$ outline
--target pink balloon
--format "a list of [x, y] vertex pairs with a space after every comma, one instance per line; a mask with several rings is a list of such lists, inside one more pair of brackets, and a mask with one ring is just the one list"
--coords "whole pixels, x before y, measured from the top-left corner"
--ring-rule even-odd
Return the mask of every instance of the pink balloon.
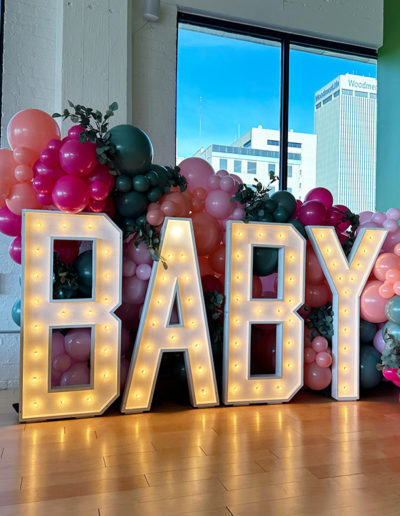
[[21, 236], [21, 224], [22, 220], [21, 216], [15, 214], [9, 210], [7, 206], [5, 206], [0, 209], [0, 232], [6, 235], [11, 236]]
[[97, 162], [96, 151], [96, 146], [89, 142], [82, 143], [77, 140], [69, 140], [64, 143], [59, 152], [60, 164], [63, 170], [69, 174], [76, 176], [86, 176], [92, 172]]
[[383, 228], [387, 229], [390, 233], [392, 233], [396, 232], [399, 227], [397, 221], [394, 220], [389, 218], [386, 218], [382, 224]]
[[388, 299], [394, 296], [394, 284], [388, 281], [386, 281], [379, 287], [378, 291], [380, 296], [385, 299]]
[[400, 218], [400, 209], [396, 208], [389, 208], [386, 212], [386, 217], [393, 220], [398, 221]]
[[332, 357], [329, 353], [325, 351], [320, 351], [322, 352], [317, 353], [315, 361], [318, 366], [322, 368], [327, 368], [328, 366], [329, 368], [332, 363]]
[[361, 318], [367, 321], [377, 323], [383, 322], [387, 320], [385, 312], [386, 299], [383, 298], [379, 293], [379, 287], [383, 284], [379, 281], [368, 281], [366, 284], [360, 298], [360, 314]]
[[313, 189], [308, 192], [305, 198], [305, 202], [313, 200], [321, 203], [327, 208], [331, 208], [333, 203], [333, 197], [330, 191], [325, 188], [319, 187]]
[[318, 201], [314, 200], [309, 200], [311, 201], [304, 202], [300, 209], [299, 220], [305, 225], [323, 225], [325, 221], [326, 215], [326, 209], [325, 205]]
[[382, 224], [386, 219], [386, 214], [382, 212], [377, 212], [372, 215], [371, 220], [373, 222], [377, 222], [375, 223]]
[[313, 390], [321, 390], [325, 388], [330, 384], [332, 379], [331, 370], [328, 366], [323, 368], [319, 366], [315, 362], [310, 364], [305, 364], [304, 369], [304, 382], [306, 386]]
[[69, 356], [77, 361], [81, 362], [86, 361], [90, 358], [91, 350], [91, 328], [75, 328], [70, 330], [69, 330], [64, 339], [65, 341], [65, 348], [66, 352]]
[[214, 190], [209, 193], [206, 199], [205, 206], [206, 212], [217, 219], [224, 219], [228, 218], [232, 211], [233, 207], [230, 201], [231, 195], [224, 191], [220, 190]]
[[387, 272], [391, 269], [400, 269], [400, 258], [394, 254], [390, 253], [386, 253], [379, 255], [374, 265], [373, 269], [373, 273], [376, 278], [381, 281], [385, 281]]
[[53, 358], [52, 363], [52, 367], [55, 371], [63, 373], [69, 369], [71, 367], [72, 363], [71, 357], [64, 353], [62, 353]]
[[386, 344], [383, 338], [383, 330], [381, 329], [379, 329], [376, 334], [373, 340], [373, 345], [375, 348], [380, 353], [382, 353], [384, 349]]
[[148, 210], [146, 217], [147, 222], [152, 225], [157, 226], [161, 224], [164, 220], [165, 215], [164, 214], [161, 210], [157, 208], [158, 209], [151, 209], [150, 211]]
[[58, 151], [59, 151], [63, 144], [64, 143], [60, 140], [56, 139], [51, 139], [47, 144], [47, 148], [50, 149], [54, 149]]
[[313, 348], [311, 347], [305, 347], [304, 352], [304, 362], [307, 364], [311, 363], [315, 361], [316, 354]]
[[316, 336], [312, 341], [312, 346], [313, 350], [317, 353], [324, 352], [328, 349], [328, 343], [327, 339], [322, 336]]
[[220, 189], [229, 193], [232, 194], [236, 191], [237, 187], [237, 185], [234, 179], [230, 176], [226, 176], [221, 178], [220, 185]]
[[59, 150], [55, 148], [48, 148], [47, 146], [47, 148], [43, 150], [40, 154], [40, 156], [39, 161], [46, 166], [50, 168], [58, 168], [59, 166]]
[[141, 264], [137, 266], [136, 271], [136, 277], [140, 279], [145, 281], [149, 279], [151, 274], [152, 269], [150, 265], [146, 264]]
[[37, 193], [37, 195], [36, 196], [38, 201], [44, 206], [52, 206], [53, 204], [52, 195], [50, 194]]
[[385, 280], [391, 283], [397, 282], [395, 281], [400, 281], [400, 269], [389, 269], [386, 273]]
[[364, 211], [359, 214], [359, 220], [360, 224], [370, 221], [373, 214], [373, 212], [369, 211]]
[[400, 243], [396, 243], [398, 244], [395, 244], [393, 252], [397, 255], [395, 256], [400, 256]]
[[90, 190], [90, 195], [93, 199], [98, 200], [105, 200], [109, 193], [109, 190], [106, 184], [100, 181], [94, 181], [92, 182], [91, 182], [89, 190]]
[[124, 259], [123, 262], [123, 276], [126, 277], [130, 277], [134, 275], [136, 271], [136, 264], [132, 261], [128, 259]]
[[83, 385], [90, 385], [90, 369], [86, 363], [76, 363], [71, 366], [62, 376], [60, 380], [60, 386]]
[[53, 331], [52, 334], [51, 354], [52, 358], [53, 359], [58, 356], [65, 353], [64, 340], [64, 336], [61, 332], [57, 331]]
[[229, 174], [226, 170], [222, 169], [216, 172], [216, 175], [221, 178], [229, 175]]
[[32, 180], [32, 185], [34, 189], [37, 193], [47, 194], [51, 194], [54, 186], [55, 181], [54, 180], [51, 176], [43, 175], [38, 175]]
[[6, 200], [6, 204], [10, 211], [17, 215], [21, 215], [22, 209], [40, 209], [42, 206], [37, 200], [35, 191], [30, 183], [16, 183], [12, 188], [9, 196]]
[[128, 277], [123, 279], [123, 301], [129, 303], [139, 304], [143, 303], [146, 295], [147, 287], [148, 282], [140, 279], [136, 277]]
[[131, 336], [129, 330], [122, 326], [121, 331], [121, 355], [122, 355], [126, 354], [129, 350], [131, 345]]
[[191, 191], [197, 187], [202, 187], [208, 190], [208, 178], [214, 174], [214, 170], [208, 162], [200, 158], [195, 157], [191, 157], [184, 160], [179, 165], [180, 169], [180, 173], [186, 178], [188, 185], [188, 190]]
[[388, 233], [388, 234], [385, 239], [384, 243], [381, 250], [385, 252], [391, 252], [395, 245], [400, 242], [400, 228], [393, 233]]
[[384, 377], [388, 380], [393, 382], [397, 387], [400, 387], [400, 378], [397, 373], [398, 372], [398, 368], [387, 368], [389, 369], [384, 369], [382, 372]]
[[232, 220], [242, 220], [244, 216], [244, 209], [239, 207], [234, 209], [229, 218]]
[[147, 248], [145, 243], [141, 242], [136, 248], [132, 240], [127, 246], [127, 256], [132, 260], [138, 265], [143, 264], [147, 264], [152, 265], [153, 261], [150, 253]]
[[22, 237], [18, 236], [11, 241], [9, 248], [9, 254], [10, 256], [16, 263], [21, 264], [22, 244], [21, 238]]
[[207, 187], [208, 185], [208, 191], [216, 190], [220, 188], [220, 182], [221, 178], [220, 177], [216, 175], [213, 175], [208, 178]]
[[15, 169], [14, 174], [16, 179], [21, 182], [28, 181], [30, 181], [33, 177], [33, 172], [32, 168], [28, 165], [19, 165], [15, 167]]
[[82, 131], [83, 133], [84, 129], [82, 126], [78, 125], [73, 125], [68, 131], [68, 139], [72, 139], [79, 140], [79, 137], [81, 133]]
[[231, 177], [239, 184], [243, 184], [243, 181], [241, 177], [235, 174], [230, 174]]
[[54, 186], [52, 194], [53, 201], [56, 207], [61, 211], [69, 213], [77, 213], [83, 210], [87, 205], [89, 201], [89, 189], [87, 183], [82, 178], [71, 175], [66, 175], [57, 180]]
[[358, 236], [359, 232], [363, 229], [380, 228], [380, 225], [374, 222], [369, 221], [363, 223], [358, 226], [355, 232], [355, 235]]

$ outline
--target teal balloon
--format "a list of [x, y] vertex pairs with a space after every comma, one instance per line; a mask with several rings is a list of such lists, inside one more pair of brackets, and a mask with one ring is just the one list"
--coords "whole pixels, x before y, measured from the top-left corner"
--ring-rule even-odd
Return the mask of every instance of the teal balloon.
[[389, 338], [389, 335], [393, 337], [396, 340], [400, 340], [400, 326], [399, 324], [388, 321], [383, 328], [383, 339], [387, 342]]
[[147, 218], [146, 220], [146, 215], [143, 215], [139, 217], [136, 220], [136, 224], [140, 225], [146, 222]]
[[387, 317], [389, 321], [394, 322], [392, 323], [400, 324], [400, 296], [394, 296], [386, 302], [385, 311]]
[[80, 289], [82, 285], [91, 289], [92, 285], [92, 251], [88, 250], [81, 254], [77, 257], [74, 263], [75, 269], [78, 274], [80, 282]]
[[279, 206], [278, 207], [273, 213], [273, 216], [276, 222], [286, 223], [289, 218], [289, 214], [288, 210], [283, 207]]
[[125, 175], [119, 175], [118, 177], [117, 175], [115, 182], [115, 189], [121, 192], [129, 192], [132, 188], [132, 181], [130, 177]]
[[156, 171], [150, 170], [145, 176], [148, 180], [150, 183], [150, 184], [152, 187], [160, 185], [159, 184], [159, 177]]
[[377, 370], [376, 365], [380, 363], [380, 355], [378, 351], [373, 347], [368, 345], [362, 345], [360, 349], [360, 385], [361, 389], [371, 389], [377, 386], [381, 382], [382, 378], [381, 372]]
[[110, 136], [110, 141], [115, 147], [116, 151], [114, 157], [114, 163], [117, 169], [124, 172], [128, 175], [133, 176], [147, 171], [150, 167], [153, 155], [153, 150], [151, 142], [147, 135], [140, 129], [132, 125], [124, 124], [113, 127], [107, 132], [105, 137]]
[[148, 191], [150, 187], [150, 183], [149, 179], [145, 176], [141, 174], [139, 174], [134, 177], [132, 181], [134, 190], [138, 192], [146, 192]]
[[163, 194], [162, 190], [158, 187], [153, 187], [155, 188], [151, 188], [147, 195], [147, 200], [150, 202], [156, 202], [161, 198]]
[[273, 248], [261, 247], [255, 247], [253, 255], [253, 274], [259, 276], [265, 276], [271, 274], [277, 270], [278, 260], [278, 249]]
[[19, 298], [14, 304], [11, 311], [11, 315], [13, 320], [17, 326], [21, 326], [21, 301]]
[[145, 213], [148, 203], [146, 196], [142, 193], [131, 191], [132, 192], [118, 194], [116, 197], [115, 202], [116, 209], [120, 215], [127, 218], [131, 218], [135, 219]]
[[377, 332], [377, 325], [371, 322], [366, 321], [362, 319], [360, 319], [360, 340], [361, 344], [367, 344], [372, 343], [373, 340]]
[[294, 226], [303, 237], [307, 239], [308, 238], [306, 232], [305, 227], [299, 220], [295, 219], [289, 219], [288, 222], [289, 223]]
[[287, 191], [278, 191], [271, 196], [271, 198], [278, 206], [287, 210], [289, 215], [288, 214], [288, 218], [292, 217], [292, 216], [296, 210], [297, 205], [295, 197], [291, 193]]

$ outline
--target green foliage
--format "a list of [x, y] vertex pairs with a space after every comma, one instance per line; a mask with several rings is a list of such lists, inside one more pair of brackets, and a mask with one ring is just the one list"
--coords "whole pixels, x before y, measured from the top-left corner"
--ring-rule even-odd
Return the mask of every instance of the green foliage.
[[164, 166], [167, 172], [168, 181], [169, 185], [175, 187], [179, 187], [180, 191], [183, 192], [187, 189], [187, 182], [186, 178], [182, 175], [180, 173], [180, 167], [178, 166], [172, 167], [168, 166]]
[[355, 233], [360, 224], [359, 215], [352, 213], [349, 209], [344, 213], [342, 221], [344, 222], [349, 221], [351, 226], [347, 229], [348, 237], [345, 241], [342, 246], [345, 253], [346, 257], [348, 257], [354, 244], [356, 237]]
[[155, 227], [151, 225], [146, 221], [144, 221], [134, 226], [132, 231], [135, 235], [134, 241], [134, 245], [137, 247], [141, 242], [145, 243], [154, 261], [160, 261], [165, 269], [167, 269], [167, 263], [165, 259], [161, 256], [160, 251], [160, 239], [159, 234]]
[[54, 259], [53, 268], [53, 297], [57, 299], [61, 297], [60, 293], [64, 293], [62, 297], [71, 297], [78, 292], [79, 286], [79, 277], [73, 263], [71, 264], [67, 264], [60, 260], [56, 251], [53, 255]]
[[333, 324], [333, 311], [331, 302], [319, 308], [312, 308], [309, 313], [308, 318], [307, 326], [313, 329], [311, 336], [313, 338], [319, 335], [321, 335], [327, 339], [330, 342], [334, 333]]
[[271, 184], [277, 180], [278, 178], [273, 171], [269, 171], [270, 179], [268, 186], [264, 187], [261, 182], [254, 178], [255, 183], [254, 187], [250, 187], [245, 184], [240, 184], [235, 195], [231, 200], [233, 202], [238, 202], [241, 204], [245, 205], [245, 215], [243, 220], [246, 222], [253, 221], [269, 221], [269, 215], [273, 212], [277, 205], [270, 199], [269, 193], [271, 189]]
[[[400, 368], [400, 340], [396, 339], [393, 334], [392, 334], [385, 329], [384, 332], [384, 339], [386, 344], [381, 356], [381, 364], [377, 364], [377, 369], [380, 370], [392, 368]], [[400, 377], [399, 371], [397, 373]]]
[[101, 164], [106, 164], [113, 172], [115, 169], [113, 162], [113, 157], [115, 153], [115, 147], [110, 141], [110, 135], [106, 135], [108, 128], [109, 120], [118, 108], [117, 102], [112, 103], [104, 115], [99, 110], [95, 110], [78, 104], [74, 105], [69, 99], [68, 103], [73, 112], [65, 108], [62, 114], [58, 113], [52, 114], [53, 118], [62, 117], [64, 121], [69, 118], [73, 123], [78, 124], [85, 129], [80, 135], [78, 140], [82, 143], [88, 141], [96, 144], [96, 149], [98, 160]]

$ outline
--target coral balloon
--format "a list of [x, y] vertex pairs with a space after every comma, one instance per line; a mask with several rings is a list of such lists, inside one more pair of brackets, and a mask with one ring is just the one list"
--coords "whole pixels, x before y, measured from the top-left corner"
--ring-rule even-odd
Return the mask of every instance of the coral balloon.
[[214, 175], [214, 171], [210, 164], [206, 161], [200, 158], [195, 157], [191, 157], [184, 160], [179, 164], [180, 169], [180, 173], [186, 178], [188, 186], [188, 191], [192, 191], [199, 186], [208, 190], [208, 179]]
[[323, 271], [321, 267], [318, 259], [314, 251], [311, 247], [307, 247], [306, 256], [306, 280], [308, 284], [315, 285], [319, 285], [324, 281], [325, 277]]
[[164, 214], [161, 210], [157, 209], [153, 209], [153, 210], [147, 212], [146, 219], [149, 224], [156, 226], [161, 225], [164, 220]]
[[59, 167], [59, 150], [55, 148], [48, 148], [47, 146], [47, 148], [43, 150], [40, 154], [40, 156], [39, 161], [43, 164], [51, 168], [55, 168]]
[[92, 172], [97, 162], [96, 151], [96, 146], [89, 142], [82, 143], [77, 140], [69, 140], [64, 143], [59, 152], [60, 164], [63, 170], [69, 174], [82, 177], [86, 176]]
[[387, 299], [391, 298], [394, 294], [394, 284], [388, 281], [385, 281], [379, 288], [379, 294], [382, 298]]
[[315, 361], [318, 366], [322, 368], [326, 368], [331, 366], [332, 362], [332, 357], [328, 352], [324, 351], [317, 353]]
[[198, 256], [201, 256], [212, 253], [217, 248], [221, 241], [221, 229], [217, 220], [207, 213], [194, 213], [192, 217], [193, 226]]
[[91, 197], [96, 200], [105, 200], [109, 193], [108, 185], [103, 182], [99, 181], [92, 181], [89, 188]]
[[[24, 147], [17, 147], [13, 149], [13, 157], [16, 163], [31, 166], [36, 162], [39, 157], [39, 153], [30, 148]], [[58, 141], [60, 140], [55, 140]]]
[[26, 147], [40, 153], [46, 146], [49, 140], [54, 139], [60, 139], [60, 130], [54, 119], [49, 115], [43, 111], [36, 109], [27, 109], [19, 112], [13, 116], [8, 125], [7, 130], [7, 136], [9, 144], [11, 148], [20, 147]]
[[224, 274], [225, 272], [225, 245], [221, 245], [220, 247], [209, 256], [209, 263], [214, 271], [218, 274]]
[[25, 183], [18, 183], [13, 186], [11, 190], [10, 195], [6, 200], [6, 204], [10, 211], [17, 215], [21, 215], [22, 209], [38, 209], [42, 207], [42, 206], [37, 200], [35, 191], [31, 184]]
[[32, 180], [32, 185], [34, 189], [37, 193], [47, 194], [51, 194], [54, 186], [55, 181], [54, 180], [51, 176], [45, 175], [38, 175]]
[[400, 269], [400, 258], [394, 254], [390, 253], [384, 253], [379, 255], [377, 259], [373, 268], [373, 273], [376, 278], [381, 281], [385, 281], [387, 272], [392, 269]]
[[305, 364], [309, 364], [314, 362], [315, 360], [316, 354], [313, 348], [311, 347], [305, 347], [304, 352], [304, 360]]
[[89, 201], [89, 188], [86, 182], [82, 178], [71, 175], [66, 175], [57, 180], [54, 186], [52, 194], [52, 198], [55, 205], [59, 210], [69, 213], [77, 213], [83, 210], [87, 205]]
[[315, 285], [310, 284], [306, 284], [305, 293], [305, 304], [312, 308], [317, 308], [325, 305], [329, 301], [330, 297], [330, 290], [325, 284]]
[[19, 165], [15, 167], [14, 175], [17, 181], [23, 182], [28, 181], [30, 181], [33, 177], [33, 171], [31, 167], [27, 165]]
[[0, 149], [0, 183], [12, 184], [16, 182], [15, 176], [14, 175], [14, 171], [17, 164], [14, 159], [13, 152], [8, 149]]
[[312, 341], [312, 347], [316, 353], [324, 352], [327, 351], [328, 347], [328, 343], [327, 339], [322, 336], [316, 336]]
[[331, 371], [329, 367], [320, 367], [316, 362], [309, 364], [305, 364], [304, 369], [304, 382], [306, 386], [313, 390], [321, 390], [327, 387], [331, 383], [332, 377]]
[[378, 323], [385, 322], [387, 319], [385, 312], [386, 299], [379, 294], [379, 287], [383, 284], [379, 281], [368, 281], [360, 297], [360, 314], [363, 319], [370, 322]]

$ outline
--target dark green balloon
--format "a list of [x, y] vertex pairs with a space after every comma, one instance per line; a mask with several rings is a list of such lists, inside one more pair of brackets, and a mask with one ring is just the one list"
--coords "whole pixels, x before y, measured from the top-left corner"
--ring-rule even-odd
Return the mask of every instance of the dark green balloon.
[[132, 188], [132, 181], [130, 177], [125, 175], [120, 175], [116, 177], [115, 183], [115, 187], [118, 191], [123, 192], [129, 192]]
[[296, 209], [297, 205], [295, 197], [291, 193], [287, 191], [278, 191], [271, 196], [271, 198], [278, 206], [286, 209], [289, 214], [288, 218], [292, 217]]
[[138, 174], [140, 175], [135, 176], [132, 181], [134, 190], [138, 192], [146, 192], [149, 190], [150, 186], [150, 182], [147, 177], [141, 174]]
[[121, 224], [123, 229], [129, 232], [133, 232], [135, 227], [136, 223], [135, 219], [128, 219], [126, 218], [122, 220], [122, 224]]
[[277, 203], [273, 200], [271, 198], [267, 200], [266, 200], [263, 205], [263, 209], [268, 213], [273, 213], [277, 207]]
[[273, 212], [273, 216], [276, 222], [280, 222], [285, 223], [289, 218], [289, 212], [284, 208], [280, 206], [278, 206], [278, 208]]
[[11, 315], [13, 320], [17, 326], [20, 326], [21, 324], [21, 301], [19, 298], [14, 304], [11, 311]]
[[113, 127], [107, 132], [106, 137], [110, 134], [110, 142], [115, 145], [116, 151], [114, 158], [115, 166], [120, 170], [124, 172], [128, 175], [133, 176], [147, 171], [150, 167], [153, 155], [153, 150], [151, 142], [147, 135], [140, 129], [132, 125], [124, 124]]
[[78, 274], [80, 282], [80, 286], [89, 287], [91, 290], [92, 284], [92, 251], [88, 250], [81, 254], [77, 257], [74, 263], [75, 269]]
[[264, 213], [261, 217], [259, 217], [258, 221], [263, 222], [273, 222], [274, 220], [274, 218], [272, 214], [268, 213]]
[[385, 313], [389, 321], [394, 322], [392, 323], [400, 324], [400, 296], [395, 296], [390, 299], [387, 302], [385, 306]]
[[146, 222], [146, 215], [143, 215], [139, 217], [136, 220], [136, 224], [140, 225], [145, 222]]
[[253, 274], [259, 276], [265, 276], [271, 274], [277, 270], [278, 258], [278, 249], [265, 247], [255, 247], [253, 255]]
[[115, 201], [116, 209], [121, 216], [128, 218], [136, 219], [139, 216], [145, 213], [148, 203], [145, 195], [138, 192], [133, 191], [126, 193], [118, 194]]
[[150, 171], [154, 172], [157, 174], [158, 178], [158, 185], [161, 189], [168, 185], [168, 172], [166, 168], [160, 165], [154, 164], [153, 163], [150, 167]]
[[360, 349], [360, 385], [361, 389], [371, 389], [375, 387], [379, 384], [382, 379], [382, 373], [376, 369], [376, 365], [380, 362], [380, 355], [378, 351], [373, 347], [368, 345], [362, 345]]
[[159, 177], [157, 173], [157, 172], [151, 170], [151, 171], [147, 172], [145, 177], [147, 178], [150, 183], [150, 185], [154, 187], [159, 185]]
[[360, 340], [361, 344], [367, 344], [372, 343], [377, 331], [377, 325], [371, 322], [366, 321], [362, 319], [360, 319]]
[[88, 286], [81, 284], [79, 288], [78, 295], [79, 297], [84, 298], [88, 298], [92, 297], [92, 288]]
[[392, 322], [388, 321], [383, 328], [383, 339], [387, 342], [390, 334], [395, 340], [400, 340], [400, 325]]
[[303, 237], [307, 239], [307, 234], [304, 226], [299, 220], [295, 219], [289, 219], [287, 222], [294, 226]]
[[156, 202], [161, 198], [163, 194], [162, 190], [158, 187], [153, 187], [155, 188], [151, 188], [147, 195], [147, 200], [150, 202]]

